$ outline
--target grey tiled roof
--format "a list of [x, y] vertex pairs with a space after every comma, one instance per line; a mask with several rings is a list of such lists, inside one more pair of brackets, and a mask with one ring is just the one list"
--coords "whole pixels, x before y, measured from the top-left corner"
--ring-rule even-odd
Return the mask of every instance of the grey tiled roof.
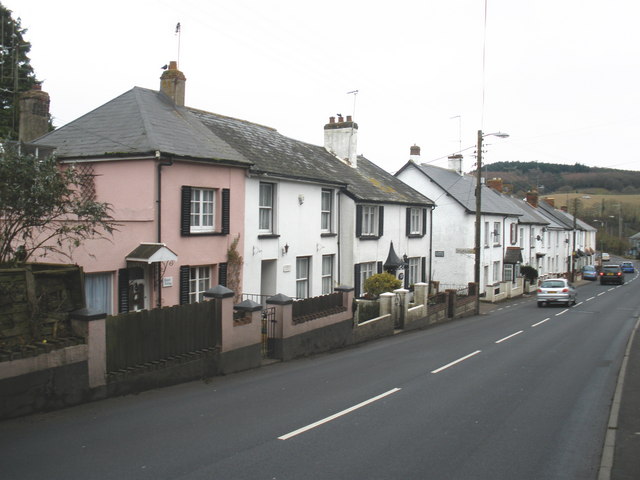
[[335, 185], [357, 201], [431, 206], [433, 202], [398, 179], [363, 157], [358, 157], [358, 169], [348, 166], [320, 146], [313, 145], [283, 136], [274, 129], [245, 121], [186, 107], [178, 107], [167, 97], [157, 91], [136, 87], [74, 121], [37, 139], [34, 143], [43, 146], [55, 146], [59, 157], [71, 159], [149, 155], [157, 151], [167, 155], [207, 161], [230, 163], [251, 168], [253, 173]]
[[323, 147], [292, 139], [278, 133], [275, 129], [249, 122], [211, 113], [191, 109], [202, 123], [218, 136], [226, 141], [253, 162], [252, 171], [256, 173], [288, 178], [309, 180], [343, 186], [346, 193], [357, 201], [425, 205], [434, 204], [429, 199], [365, 158], [359, 155], [356, 168], [349, 166], [330, 153]]
[[[473, 176], [461, 175], [451, 170], [425, 164], [415, 164], [415, 166], [460, 204], [470, 213], [475, 213], [476, 209], [476, 202], [475, 191], [477, 183], [477, 178]], [[487, 186], [483, 185], [481, 192], [481, 212], [485, 214], [493, 214], [518, 216], [522, 215], [521, 209]]]
[[247, 165], [251, 163], [238, 152], [208, 129], [204, 128], [194, 115], [185, 108], [176, 107], [166, 96], [155, 91], [136, 87], [83, 116], [37, 139], [35, 144], [56, 146], [57, 156], [71, 158], [84, 158], [151, 154], [156, 151], [175, 156], [213, 160], [221, 160]]
[[540, 213], [534, 208], [523, 200], [517, 198], [502, 194], [502, 197], [507, 201], [512, 203], [521, 210], [522, 216], [518, 218], [518, 222], [523, 224], [546, 225], [560, 227], [557, 223], [546, 217]]

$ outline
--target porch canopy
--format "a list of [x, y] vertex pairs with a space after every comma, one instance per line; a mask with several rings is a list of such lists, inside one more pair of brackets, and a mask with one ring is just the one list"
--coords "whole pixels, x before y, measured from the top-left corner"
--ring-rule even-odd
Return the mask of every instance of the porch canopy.
[[522, 249], [518, 247], [507, 247], [504, 258], [503, 263], [508, 264], [517, 264], [522, 263], [523, 260], [521, 252]]
[[160, 262], [168, 262], [177, 260], [178, 256], [163, 243], [142, 243], [124, 258], [129, 262], [138, 262], [150, 264]]

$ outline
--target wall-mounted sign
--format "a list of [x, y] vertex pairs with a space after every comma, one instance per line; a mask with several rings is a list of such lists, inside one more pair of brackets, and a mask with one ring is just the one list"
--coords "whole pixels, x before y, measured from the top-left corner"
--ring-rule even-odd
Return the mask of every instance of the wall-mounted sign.
[[456, 248], [456, 253], [461, 254], [473, 254], [475, 253], [475, 249], [473, 248]]
[[445, 256], [444, 251], [435, 251], [435, 257], [443, 257]]
[[162, 282], [162, 286], [165, 288], [174, 286], [173, 285], [173, 277], [163, 277]]

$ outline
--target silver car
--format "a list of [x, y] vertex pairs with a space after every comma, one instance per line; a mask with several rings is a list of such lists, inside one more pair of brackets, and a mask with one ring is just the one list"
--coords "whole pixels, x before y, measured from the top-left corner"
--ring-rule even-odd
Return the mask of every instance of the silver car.
[[575, 288], [567, 279], [561, 278], [543, 280], [537, 290], [537, 303], [539, 308], [550, 303], [557, 303], [564, 304], [568, 307], [576, 304], [577, 292]]

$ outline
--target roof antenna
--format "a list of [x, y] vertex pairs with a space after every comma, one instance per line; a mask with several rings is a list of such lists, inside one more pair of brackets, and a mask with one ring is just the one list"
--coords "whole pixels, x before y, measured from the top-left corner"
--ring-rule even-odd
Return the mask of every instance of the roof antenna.
[[357, 95], [359, 91], [358, 90], [355, 90], [347, 92], [347, 94], [353, 94], [354, 98], [354, 103], [353, 107], [352, 118], [356, 119], [355, 118], [356, 100]]
[[180, 51], [181, 29], [181, 25], [180, 22], [178, 22], [175, 29], [175, 34], [178, 38], [178, 42], [177, 61], [177, 66], [179, 69]]

